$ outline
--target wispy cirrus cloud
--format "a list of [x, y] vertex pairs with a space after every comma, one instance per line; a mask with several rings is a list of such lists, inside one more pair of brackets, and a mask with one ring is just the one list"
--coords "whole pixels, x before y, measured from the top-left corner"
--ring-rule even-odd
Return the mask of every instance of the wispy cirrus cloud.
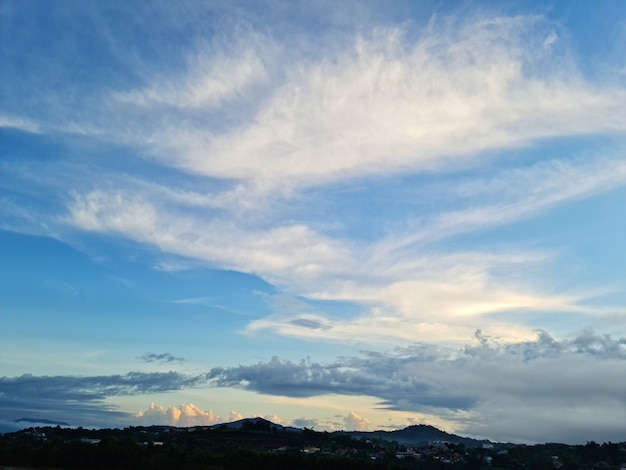
[[275, 226], [270, 229], [219, 217], [205, 221], [163, 205], [139, 192], [110, 193], [98, 190], [85, 194], [74, 194], [68, 222], [82, 229], [123, 234], [141, 242], [152, 244], [167, 252], [211, 263], [219, 267], [253, 273], [291, 293], [310, 299], [355, 302], [365, 308], [360, 318], [333, 318], [320, 310], [301, 312], [283, 310], [270, 317], [253, 321], [247, 331], [271, 330], [284, 335], [323, 339], [348, 340], [352, 338], [382, 340], [446, 337], [451, 341], [464, 341], [475, 330], [477, 317], [492, 333], [513, 339], [529, 338], [533, 328], [502, 320], [493, 314], [524, 311], [539, 312], [557, 311], [583, 315], [619, 312], [619, 308], [588, 306], [586, 302], [598, 295], [592, 288], [560, 293], [519, 281], [521, 271], [532, 272], [555, 261], [555, 254], [546, 250], [536, 251], [501, 249], [466, 251], [441, 249], [432, 255], [433, 245], [449, 238], [532, 217], [556, 204], [610, 190], [624, 184], [624, 166], [614, 158], [593, 163], [554, 161], [500, 174], [489, 180], [470, 180], [456, 188], [468, 210], [450, 209], [444, 203], [441, 215], [422, 221], [412, 233], [398, 232], [367, 244], [325, 234], [304, 224]]
[[127, 91], [114, 93], [113, 98], [120, 103], [140, 107], [156, 108], [164, 106], [186, 110], [199, 108], [206, 111], [221, 106], [225, 101], [234, 100], [241, 101], [255, 85], [260, 85], [269, 79], [270, 72], [267, 67], [273, 62], [277, 47], [268, 36], [255, 32], [241, 23], [232, 34], [227, 37], [218, 36], [210, 42], [202, 42], [195, 46], [196, 53], [185, 53], [185, 68], [170, 77], [148, 77], [149, 83], [143, 87]]
[[[240, 24], [221, 31], [212, 42], [199, 40], [181, 51], [184, 67], [158, 74], [146, 73], [147, 85], [112, 92], [90, 106], [107, 105], [93, 125], [81, 116], [81, 127], [101, 129], [93, 135], [143, 148], [160, 162], [194, 173], [241, 183], [233, 197], [245, 198], [252, 206], [259, 193], [290, 194], [290, 188], [310, 187], [355, 177], [456, 168], [475, 160], [476, 153], [526, 146], [540, 139], [568, 136], [622, 133], [626, 126], [621, 109], [626, 93], [614, 84], [591, 82], [580, 72], [558, 25], [536, 15], [508, 17], [469, 15], [462, 20], [449, 15], [434, 18], [428, 26], [380, 27], [332, 42], [333, 46], [318, 57], [297, 41], [287, 45], [270, 31]], [[248, 92], [260, 82], [263, 93]], [[226, 106], [230, 99], [237, 99], [237, 107]]]
[[[250, 67], [275, 59], [285, 70], [269, 75], [259, 72], [266, 93], [260, 102], [254, 93], [245, 98], [254, 118], [235, 120], [222, 126], [196, 125], [196, 117], [175, 125], [142, 118], [140, 136], [150, 136], [150, 152], [159, 162], [223, 182], [204, 192], [141, 181], [118, 181], [115, 187], [72, 192], [65, 222], [81, 230], [118, 233], [170, 253], [259, 276], [291, 294], [316, 299], [356, 302], [365, 308], [360, 321], [337, 321], [319, 312], [309, 317], [268, 318], [253, 322], [247, 331], [271, 330], [283, 334], [313, 338], [315, 329], [343, 338], [372, 336], [380, 332], [409, 337], [431, 334], [464, 339], [477, 327], [470, 319], [481, 318], [502, 335], [530, 336], [532, 330], [516, 324], [508, 327], [487, 317], [499, 312], [528, 311], [590, 312], [581, 304], [590, 297], [538, 288], [542, 283], [512, 283], [513, 272], [550, 261], [552, 253], [475, 251], [452, 251], [441, 244], [454, 237], [529, 219], [560, 205], [625, 186], [626, 170], [619, 157], [607, 155], [566, 155], [505, 170], [493, 170], [490, 177], [467, 177], [445, 192], [444, 199], [397, 228], [390, 219], [386, 235], [366, 242], [303, 217], [316, 202], [325, 201], [319, 190], [309, 202], [308, 189], [337, 185], [346, 188], [372, 178], [392, 180], [398, 173], [449, 172], [475, 161], [475, 155], [536, 144], [540, 139], [589, 135], [619, 135], [626, 127], [619, 104], [626, 96], [623, 89], [591, 83], [580, 73], [557, 26], [538, 16], [514, 17], [470, 17], [464, 20], [441, 18], [415, 33], [406, 28], [379, 28], [340, 43], [322, 59], [308, 55], [301, 63], [285, 63], [276, 58], [283, 52], [270, 33], [251, 33], [221, 54], [222, 43], [211, 44], [209, 54], [232, 59], [211, 62], [193, 54], [187, 57], [185, 74], [176, 82], [155, 83], [120, 100], [139, 114], [173, 106], [198, 114], [221, 106], [248, 85], [224, 80], [239, 58], [254, 54]], [[430, 197], [427, 189], [416, 191], [413, 197]], [[438, 321], [432, 322], [432, 311], [438, 311]], [[490, 155], [491, 162], [507, 157]]]
[[402, 252], [402, 248], [411, 244], [427, 243], [442, 239], [527, 219], [542, 213], [557, 205], [589, 197], [621, 187], [626, 184], [626, 165], [619, 156], [621, 148], [612, 157], [598, 156], [570, 158], [542, 161], [531, 166], [502, 171], [488, 179], [478, 178], [463, 182], [449, 190], [455, 195], [457, 208], [445, 211], [415, 229], [413, 233], [402, 236], [395, 234], [379, 242], [380, 256], [391, 256], [394, 249]]
[[40, 131], [39, 126], [37, 123], [30, 119], [0, 114], [0, 128], [6, 128], [33, 133], [37, 133]]
[[477, 152], [525, 145], [537, 139], [556, 136], [622, 132], [626, 124], [617, 104], [626, 98], [623, 90], [600, 88], [586, 82], [566, 56], [543, 46], [547, 37], [555, 37], [550, 25], [539, 17], [471, 19], [453, 24], [436, 24], [425, 30], [416, 39], [401, 29], [378, 29], [330, 53], [332, 59], [308, 62], [288, 70], [285, 81], [276, 84], [272, 97], [259, 109], [255, 120], [217, 134], [207, 134], [203, 129], [190, 127], [182, 135], [179, 127], [160, 131], [164, 162], [214, 177], [265, 181], [264, 186], [309, 185], [362, 175], [443, 168], [464, 161]]

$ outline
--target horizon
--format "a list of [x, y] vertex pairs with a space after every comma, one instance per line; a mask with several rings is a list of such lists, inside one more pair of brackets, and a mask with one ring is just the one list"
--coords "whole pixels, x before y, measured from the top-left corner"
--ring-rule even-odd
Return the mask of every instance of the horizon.
[[73, 426], [111, 428], [152, 425], [203, 426], [259, 416], [277, 424], [317, 430], [392, 430], [423, 423], [456, 435], [518, 443], [626, 442], [626, 154], [626, 9], [623, 2], [531, 2], [347, 1], [336, 5], [326, 1], [143, 2], [52, 2], [4, 0], [0, 6], [0, 432], [10, 432], [21, 418], [67, 422]]
[[[122, 428], [98, 428], [86, 429], [89, 431], [96, 431], [109, 429], [116, 430], [122, 430], [132, 428], [139, 428], [150, 427], [183, 429], [203, 428], [218, 429], [223, 426], [226, 426], [248, 422], [256, 422], [261, 421], [285, 431], [303, 431], [310, 428], [298, 428], [291, 426], [284, 426], [261, 416], [242, 418], [235, 421], [224, 422], [205, 425], [200, 424], [189, 426], [178, 426], [166, 424], [155, 424], [136, 426], [130, 426]], [[391, 430], [380, 429], [362, 430], [351, 430], [337, 429], [330, 431], [331, 433], [361, 433], [365, 434], [372, 433], [395, 433], [404, 431], [415, 428], [428, 428], [448, 435], [455, 438], [459, 438], [465, 440], [473, 440], [477, 442], [486, 442], [494, 444], [527, 445], [525, 444], [517, 444], [503, 441], [484, 439], [476, 439], [466, 436], [449, 433], [431, 425], [421, 423], [417, 424], [410, 424], [405, 427]], [[66, 423], [58, 422], [40, 422], [26, 418], [22, 418], [14, 421], [19, 422], [23, 421], [33, 424], [39, 423], [44, 426], [32, 426], [24, 427], [20, 429], [6, 432], [0, 431], [0, 434], [5, 434], [33, 429], [57, 428], [66, 429], [80, 429], [80, 427], [71, 426]], [[556, 444], [553, 442], [536, 443], [536, 445], [551, 444]], [[329, 432], [329, 431], [315, 431], [318, 432]]]

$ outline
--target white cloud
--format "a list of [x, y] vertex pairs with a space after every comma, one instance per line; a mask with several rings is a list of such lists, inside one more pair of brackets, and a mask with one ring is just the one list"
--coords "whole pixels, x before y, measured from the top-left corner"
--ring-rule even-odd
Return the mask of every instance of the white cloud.
[[265, 415], [264, 418], [265, 419], [272, 422], [273, 423], [281, 425], [285, 424], [285, 421], [282, 419], [276, 414], [271, 414], [273, 415]]
[[330, 432], [335, 431], [341, 429], [341, 425], [333, 420], [328, 418], [324, 419], [316, 418], [310, 418], [305, 417], [301, 418], [293, 419], [292, 424], [293, 426], [304, 429], [304, 428], [311, 429], [321, 432], [326, 431]]
[[39, 133], [40, 129], [39, 125], [35, 122], [29, 119], [13, 116], [9, 116], [4, 114], [0, 114], [0, 128], [10, 128], [22, 131], [33, 133]]
[[360, 416], [353, 412], [351, 412], [347, 416], [343, 418], [347, 430], [368, 431], [370, 426], [370, 422], [368, 419], [360, 417]]
[[[433, 233], [430, 237], [442, 237], [525, 219], [557, 204], [591, 196], [597, 193], [607, 191], [626, 184], [626, 165], [622, 160], [614, 159], [601, 160], [594, 159], [589, 163], [571, 162], [562, 160], [543, 162], [525, 170], [515, 170], [499, 176], [498, 180], [484, 182], [487, 185], [479, 190], [492, 199], [498, 193], [501, 202], [462, 210], [453, 211], [443, 214], [428, 230]], [[430, 235], [422, 233], [418, 236], [427, 240]], [[466, 189], [471, 192], [471, 188]]]
[[[487, 241], [466, 247], [461, 236], [529, 219], [556, 207], [626, 186], [626, 167], [620, 145], [626, 130], [626, 91], [623, 84], [598, 72], [584, 76], [568, 46], [569, 33], [540, 16], [485, 17], [469, 16], [460, 20], [438, 16], [419, 31], [411, 22], [399, 27], [362, 28], [356, 37], [347, 29], [320, 40], [324, 47], [309, 47], [288, 34], [239, 26], [227, 31], [222, 23], [212, 42], [194, 38], [171, 47], [181, 61], [175, 66], [137, 61], [135, 50], [118, 63], [132, 66], [115, 76], [142, 77], [139, 83], [107, 82], [104, 93], [101, 82], [68, 88], [32, 87], [38, 120], [16, 114], [0, 115], [0, 127], [36, 133], [58, 146], [48, 155], [23, 163], [17, 158], [2, 163], [2, 227], [72, 240], [74, 230], [122, 236], [155, 247], [164, 259], [154, 267], [168, 273], [203, 265], [255, 274], [273, 285], [280, 294], [266, 297], [274, 313], [248, 323], [246, 333], [266, 332], [319, 341], [404, 345], [423, 340], [456, 348], [442, 361], [392, 364], [401, 384], [427, 383], [441, 393], [459, 390], [480, 398], [470, 414], [453, 411], [448, 416], [479, 434], [478, 415], [496, 431], [489, 437], [534, 438], [525, 430], [543, 428], [543, 440], [569, 440], [596, 416], [606, 425], [604, 436], [615, 435], [624, 407], [620, 378], [623, 343], [579, 340], [562, 358], [551, 341], [529, 348], [536, 323], [547, 322], [569, 331], [591, 319], [623, 332], [625, 308], [589, 303], [605, 286], [564, 285], [558, 277], [576, 262], [556, 270], [559, 245], [536, 240], [553, 235], [546, 230], [533, 239], [499, 239], [497, 249]], [[138, 418], [180, 425], [219, 422], [219, 417], [192, 404], [168, 407], [152, 404]], [[143, 378], [135, 387], [148, 393], [169, 379], [166, 391], [204, 383], [204, 377], [185, 378], [175, 374]], [[344, 406], [336, 420], [300, 420], [323, 429], [339, 429], [342, 425], [367, 428], [369, 422]], [[393, 186], [405, 177], [413, 179], [400, 200], [385, 193], [387, 207], [365, 207], [384, 185]], [[134, 394], [131, 374], [114, 380], [109, 391], [95, 378], [59, 381], [99, 386], [110, 393]], [[356, 233], [362, 225], [350, 226], [351, 210], [363, 211], [355, 217], [378, 217], [377, 211], [402, 211], [400, 216], [379, 217], [362, 231], [382, 222], [371, 234]], [[557, 155], [567, 138], [594, 148], [601, 139], [604, 151]], [[461, 350], [478, 326], [500, 344]], [[342, 206], [342, 195], [361, 185], [364, 203]], [[173, 302], [206, 305], [211, 299], [199, 293]], [[326, 311], [324, 301], [350, 302], [358, 307], [343, 312], [335, 304]], [[371, 370], [370, 383], [381, 386], [380, 371]], [[54, 211], [67, 193], [65, 217]], [[410, 397], [384, 403], [402, 408]], [[541, 152], [509, 151], [537, 146]], [[67, 403], [76, 403], [67, 390]], [[117, 39], [107, 36], [112, 49]], [[243, 417], [233, 410], [231, 420]]]
[[131, 196], [124, 195], [122, 192], [108, 193], [101, 190], [96, 190], [84, 195], [79, 194], [75, 192], [71, 194], [72, 198], [70, 205], [71, 217], [70, 223], [86, 230], [97, 231], [108, 231], [119, 232], [136, 236], [140, 235], [150, 240], [157, 227], [156, 213], [150, 204], [146, 204]]
[[[225, 101], [240, 98], [253, 86], [268, 80], [268, 71], [265, 63], [273, 54], [272, 50], [275, 46], [263, 35], [240, 29], [232, 33], [234, 37], [216, 39], [212, 42], [198, 44], [196, 53], [186, 55], [186, 69], [182, 74], [178, 72], [171, 77], [151, 78], [150, 83], [144, 87], [129, 91], [113, 93], [114, 98], [122, 103], [145, 107], [153, 107], [164, 106], [185, 109], [201, 108], [205, 110], [220, 106]], [[234, 40], [235, 44], [229, 44]]]
[[529, 338], [533, 328], [499, 318], [499, 314], [511, 312], [550, 312], [584, 314], [604, 314], [612, 309], [584, 306], [585, 302], [598, 294], [592, 289], [578, 289], [574, 292], [552, 292], [549, 286], [543, 285], [538, 270], [554, 262], [554, 255], [548, 252], [510, 251], [432, 251], [432, 243], [449, 237], [527, 218], [556, 204], [610, 190], [626, 183], [626, 166], [613, 158], [589, 163], [582, 161], [554, 161], [500, 174], [488, 180], [476, 180], [462, 184], [455, 190], [471, 208], [445, 211], [431, 220], [426, 219], [416, 231], [406, 234], [397, 231], [370, 244], [358, 243], [325, 235], [304, 224], [281, 225], [279, 212], [276, 225], [267, 228], [223, 214], [205, 219], [187, 215], [183, 207], [171, 206], [165, 201], [148, 197], [151, 193], [95, 190], [85, 194], [73, 193], [68, 220], [80, 229], [121, 233], [138, 241], [155, 245], [165, 252], [207, 262], [222, 268], [256, 274], [288, 293], [319, 300], [337, 300], [357, 303], [364, 308], [357, 318], [333, 318], [318, 309], [284, 308], [273, 316], [253, 321], [247, 329], [251, 332], [268, 329], [290, 336], [351, 341], [429, 338], [459, 342], [471, 337], [477, 322], [491, 334], [514, 341]]
[[[315, 278], [334, 264], [341, 265], [345, 250], [340, 243], [321, 235], [305, 225], [297, 224], [277, 227], [262, 231], [251, 231], [235, 225], [233, 221], [217, 219], [206, 221], [163, 211], [139, 196], [119, 192], [109, 193], [97, 189], [84, 195], [74, 193], [70, 202], [68, 222], [79, 229], [104, 232], [120, 232], [139, 241], [155, 244], [165, 251], [208, 261], [225, 268], [258, 274], [278, 282], [283, 282], [286, 274], [294, 280]], [[231, 240], [238, 240], [236, 245]]]
[[[587, 314], [593, 311], [582, 307], [589, 293], [554, 292], [537, 270], [553, 261], [552, 254], [523, 250], [495, 253], [489, 247], [473, 252], [450, 249], [436, 244], [464, 234], [529, 218], [558, 205], [625, 185], [626, 167], [619, 156], [572, 155], [504, 171], [492, 171], [490, 178], [465, 179], [453, 187], [415, 190], [415, 197], [445, 194], [446, 201], [400, 227], [383, 227], [387, 234], [373, 241], [356, 241], [340, 229], [341, 215], [323, 225], [311, 221], [306, 213], [325, 195], [306, 196], [301, 189], [331, 182], [343, 187], [386, 176], [393, 185], [391, 174], [455, 170], [478, 152], [530, 145], [543, 138], [624, 132], [626, 122], [622, 112], [625, 90], [592, 84], [579, 73], [562, 37], [548, 21], [536, 16], [508, 18], [438, 19], [419, 32], [406, 28], [380, 28], [340, 42], [323, 57], [281, 49], [280, 39], [249, 30], [231, 45], [223, 36], [210, 43], [198, 42], [185, 57], [185, 71], [153, 77], [145, 87], [115, 95], [123, 130], [105, 129], [113, 137], [120, 132], [137, 145], [147, 144], [149, 154], [170, 165], [180, 166], [197, 175], [217, 177], [191, 187], [108, 173], [101, 184], [78, 184], [70, 194], [67, 217], [62, 221], [79, 230], [115, 233], [151, 245], [168, 254], [257, 275], [292, 297], [353, 302], [362, 306], [358, 318], [334, 318], [320, 310], [283, 313], [251, 323], [247, 331], [271, 330], [294, 337], [341, 339], [447, 337], [459, 342], [472, 334], [478, 318], [490, 333], [514, 339], [529, 337], [531, 328], [499, 319], [501, 313], [527, 311]], [[229, 121], [216, 126], [211, 113], [227, 112], [230, 99], [250, 115], [229, 115]], [[164, 270], [184, 269], [185, 262], [167, 260], [157, 265]], [[520, 270], [534, 274], [522, 282]], [[249, 91], [261, 85], [264, 93]]]
[[452, 26], [436, 25], [414, 41], [400, 29], [378, 29], [370, 35], [357, 38], [352, 47], [330, 53], [332, 57], [289, 67], [286, 82], [276, 85], [270, 98], [252, 121], [217, 134], [193, 127], [160, 130], [155, 142], [160, 142], [163, 161], [203, 174], [217, 177], [264, 181], [267, 185], [278, 187], [286, 183], [306, 186], [352, 176], [422, 170], [445, 166], [481, 151], [525, 145], [539, 138], [569, 135], [620, 132], [626, 128], [626, 120], [621, 111], [626, 95], [623, 90], [594, 87], [586, 82], [570, 67], [564, 67], [563, 61], [542, 57], [541, 43], [533, 40], [545, 27], [544, 22], [536, 17], [517, 17], [468, 22]]

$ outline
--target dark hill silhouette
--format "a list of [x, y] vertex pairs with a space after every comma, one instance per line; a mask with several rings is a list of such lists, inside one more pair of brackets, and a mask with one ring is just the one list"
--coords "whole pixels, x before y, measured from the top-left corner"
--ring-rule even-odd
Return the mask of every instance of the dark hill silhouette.
[[377, 430], [379, 431], [365, 432], [361, 431], [345, 432], [345, 434], [357, 439], [363, 438], [368, 439], [381, 439], [389, 441], [395, 441], [401, 444], [410, 445], [425, 445], [436, 441], [443, 442], [448, 442], [452, 444], [463, 444], [469, 447], [479, 447], [491, 441], [485, 440], [480, 440], [451, 434], [429, 425], [420, 424], [410, 426], [401, 430], [387, 431]]
[[[346, 435], [356, 439], [379, 439], [391, 442], [395, 441], [399, 444], [421, 446], [436, 442], [447, 442], [453, 444], [463, 444], [467, 447], [480, 447], [486, 443], [491, 443], [487, 440], [480, 440], [448, 433], [433, 426], [421, 424], [419, 425], [413, 425], [400, 430], [388, 431], [379, 430], [375, 431], [337, 431], [334, 433]], [[285, 427], [260, 417], [254, 418], [246, 418], [228, 423], [224, 423], [212, 426], [214, 428], [224, 427], [232, 429], [281, 430], [298, 432], [302, 432], [302, 429], [291, 427]]]
[[253, 418], [247, 418], [227, 423], [221, 423], [210, 427], [215, 428], [225, 427], [231, 429], [246, 429], [269, 430], [273, 429], [280, 430], [301, 432], [301, 429], [293, 427], [286, 427], [272, 422], [260, 417]]
[[21, 418], [13, 421], [13, 422], [18, 423], [42, 424], [45, 425], [52, 425], [69, 426], [69, 424], [65, 422], [49, 420], [48, 419], [38, 418], [37, 419], [33, 418]]

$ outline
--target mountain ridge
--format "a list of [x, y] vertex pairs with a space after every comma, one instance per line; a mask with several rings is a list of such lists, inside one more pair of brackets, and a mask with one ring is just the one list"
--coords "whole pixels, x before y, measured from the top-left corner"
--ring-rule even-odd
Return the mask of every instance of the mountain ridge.
[[[469, 447], [479, 447], [485, 444], [492, 444], [492, 442], [486, 439], [477, 439], [449, 433], [430, 425], [422, 424], [412, 425], [405, 428], [389, 431], [382, 430], [366, 431], [347, 431], [343, 430], [333, 431], [332, 433], [345, 435], [358, 439], [379, 439], [407, 445], [422, 445], [437, 442], [446, 442], [454, 444], [463, 444]], [[252, 428], [260, 430], [265, 429], [271, 430], [272, 429], [296, 432], [303, 432], [304, 429], [293, 427], [286, 427], [282, 425], [274, 423], [264, 418], [257, 417], [255, 418], [245, 418], [232, 422], [213, 425], [211, 428], [215, 428], [224, 427], [233, 429]]]
[[[432, 443], [445, 442], [453, 444], [463, 444], [469, 447], [479, 447], [485, 444], [492, 444], [490, 440], [466, 437], [448, 433], [433, 426], [424, 424], [418, 424], [399, 429], [388, 431], [384, 430], [362, 431], [348, 431], [342, 430], [332, 431], [331, 434], [345, 435], [356, 439], [383, 440], [390, 442], [396, 442], [403, 445], [410, 445], [421, 446]], [[178, 429], [192, 429], [196, 428], [215, 429], [243, 429], [261, 431], [285, 431], [299, 433], [304, 432], [308, 428], [300, 428], [278, 424], [261, 417], [243, 418], [239, 420], [206, 426], [202, 425], [183, 427], [164, 425], [153, 425], [148, 427]], [[39, 418], [21, 418], [13, 421], [17, 423], [40, 424], [46, 426], [70, 426], [65, 422]]]
[[368, 431], [338, 431], [356, 438], [372, 438], [381, 439], [389, 441], [395, 441], [401, 444], [407, 444], [422, 445], [434, 442], [448, 442], [454, 444], [464, 444], [469, 447], [479, 447], [485, 444], [492, 444], [492, 442], [486, 439], [477, 439], [449, 433], [430, 425], [422, 424], [408, 426], [407, 428], [389, 431], [382, 430]]

